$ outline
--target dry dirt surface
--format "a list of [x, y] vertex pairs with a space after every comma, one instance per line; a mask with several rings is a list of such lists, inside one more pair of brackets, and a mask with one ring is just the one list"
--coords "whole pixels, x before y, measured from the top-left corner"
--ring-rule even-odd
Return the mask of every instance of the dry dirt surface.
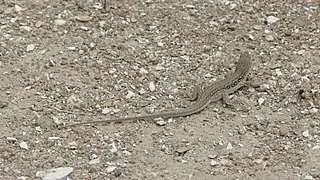
[[[320, 42], [320, 10], [319, 1], [309, 2], [300, 0], [276, 1], [254, 1], [238, 0], [234, 1], [196, 0], [109, 0], [105, 1], [83, 0], [0, 0], [0, 178], [5, 180], [64, 179], [86, 180], [93, 179], [142, 180], [305, 180], [320, 179]], [[236, 100], [233, 105], [225, 105], [222, 101], [214, 102], [202, 112], [188, 117], [165, 119], [158, 123], [143, 120], [136, 122], [86, 125], [63, 129], [58, 129], [60, 125], [91, 120], [98, 120], [184, 108], [192, 104], [188, 99], [196, 84], [205, 85], [228, 76], [234, 69], [239, 56], [246, 50], [252, 55], [253, 66], [246, 86], [229, 97]], [[49, 174], [49, 169], [61, 168]], [[58, 173], [64, 168], [65, 173]]]

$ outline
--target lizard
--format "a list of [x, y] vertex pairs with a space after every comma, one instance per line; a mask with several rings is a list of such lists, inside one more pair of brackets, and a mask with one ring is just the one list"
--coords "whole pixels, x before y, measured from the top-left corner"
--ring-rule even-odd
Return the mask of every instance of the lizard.
[[102, 123], [119, 122], [132, 121], [144, 119], [142, 120], [152, 120], [156, 118], [161, 118], [165, 119], [172, 118], [183, 117], [198, 113], [204, 110], [211, 102], [215, 102], [221, 99], [228, 104], [229, 102], [228, 95], [233, 93], [237, 91], [241, 87], [245, 85], [252, 64], [250, 54], [246, 51], [240, 55], [239, 60], [233, 73], [228, 76], [224, 79], [214, 82], [197, 95], [196, 102], [190, 106], [183, 109], [179, 109], [175, 110], [142, 115], [123, 117], [106, 120], [87, 121], [61, 126], [59, 129], [81, 125]]

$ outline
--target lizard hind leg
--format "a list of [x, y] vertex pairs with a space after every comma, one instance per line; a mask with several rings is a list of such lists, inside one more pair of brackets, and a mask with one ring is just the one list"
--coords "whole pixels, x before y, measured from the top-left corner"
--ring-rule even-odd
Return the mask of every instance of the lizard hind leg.
[[200, 90], [201, 92], [201, 88], [197, 85], [195, 85], [195, 87], [193, 91], [189, 96], [188, 100], [190, 101], [194, 101], [198, 100], [199, 97], [201, 93]]
[[204, 83], [202, 82], [198, 83], [195, 83], [194, 88], [194, 89], [190, 95], [189, 96], [188, 100], [190, 101], [194, 101], [198, 100], [201, 95], [203, 92], [204, 91], [203, 88], [201, 88]]
[[228, 106], [234, 109], [238, 110], [249, 111], [251, 108], [252, 110], [252, 105], [249, 101], [249, 100], [242, 97], [238, 97], [234, 96], [232, 100], [229, 98], [228, 93], [224, 93], [222, 97], [223, 102]]

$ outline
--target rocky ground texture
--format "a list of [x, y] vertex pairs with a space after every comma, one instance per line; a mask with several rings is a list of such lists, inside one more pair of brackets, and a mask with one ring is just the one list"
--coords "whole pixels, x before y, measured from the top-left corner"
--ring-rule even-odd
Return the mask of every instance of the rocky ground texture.
[[[68, 176], [72, 179], [130, 179], [134, 180], [165, 179], [213, 180], [218, 179], [248, 180], [265, 179], [303, 179], [307, 180], [320, 179], [320, 8], [319, 1], [290, 0], [286, 1], [262, 1], [166, 0], [125, 0], [121, 1], [67, 0], [52, 1], [46, 0], [0, 0], [0, 179], [55, 179]], [[59, 130], [57, 126], [77, 122], [156, 112], [186, 107], [191, 104], [187, 99], [197, 83], [206, 84], [223, 78], [233, 70], [240, 54], [246, 50], [252, 55], [253, 65], [249, 79], [250, 84], [229, 97], [243, 100], [233, 106], [227, 106], [222, 102], [213, 103], [201, 113], [187, 117], [165, 120], [157, 124], [145, 121], [81, 126]], [[50, 173], [52, 168], [61, 168]]]

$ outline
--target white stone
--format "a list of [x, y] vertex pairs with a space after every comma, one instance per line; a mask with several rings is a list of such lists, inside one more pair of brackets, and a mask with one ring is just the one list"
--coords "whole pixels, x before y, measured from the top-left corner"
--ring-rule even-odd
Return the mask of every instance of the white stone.
[[111, 109], [107, 107], [102, 110], [102, 114], [107, 114], [111, 112]]
[[48, 140], [59, 140], [61, 138], [59, 137], [48, 137]]
[[41, 180], [52, 180], [65, 179], [65, 177], [69, 175], [73, 170], [73, 168], [71, 167], [60, 167], [58, 168], [50, 169], [42, 171], [37, 171], [36, 173], [36, 177], [41, 178], [43, 179]]
[[259, 97], [258, 102], [260, 106], [265, 102], [265, 99], [261, 98], [260, 99]]
[[155, 86], [153, 82], [150, 82], [149, 85], [149, 90], [151, 91], [155, 91]]
[[116, 168], [116, 166], [108, 166], [106, 169], [107, 172], [109, 173], [113, 172]]
[[215, 166], [219, 165], [219, 162], [215, 161], [216, 160], [211, 160], [210, 164], [211, 166]]
[[20, 148], [27, 150], [29, 149], [27, 143], [23, 141], [24, 142], [22, 142], [19, 144]]
[[109, 150], [113, 153], [117, 152], [118, 149], [117, 148], [115, 144], [115, 142], [114, 142], [110, 145], [112, 145], [112, 148]]
[[148, 74], [149, 73], [146, 69], [142, 68], [140, 68], [139, 73], [142, 74]]
[[124, 154], [127, 156], [131, 156], [132, 153], [126, 150], [124, 150], [123, 153]]
[[16, 138], [10, 137], [5, 138], [10, 142], [16, 142], [18, 140]]
[[128, 91], [127, 95], [124, 97], [127, 99], [129, 99], [133, 97], [134, 95], [135, 97], [135, 93], [131, 92], [133, 91]]
[[282, 76], [283, 75], [280, 69], [276, 69], [275, 72], [277, 76]]
[[35, 47], [35, 45], [33, 44], [29, 44], [26, 49], [27, 52], [33, 51]]
[[310, 135], [308, 130], [307, 130], [303, 132], [302, 131], [302, 136], [307, 137], [311, 136]]
[[229, 142], [226, 148], [226, 150], [230, 150], [234, 148], [233, 147], [231, 143]]
[[33, 29], [31, 27], [27, 26], [20, 26], [19, 29], [25, 31], [29, 32]]
[[267, 24], [270, 25], [278, 21], [280, 19], [274, 16], [268, 16], [267, 19]]
[[265, 37], [267, 41], [273, 41], [274, 39], [272, 35], [266, 35], [266, 37]]
[[254, 40], [254, 36], [251, 34], [248, 35], [248, 36], [250, 40]]
[[92, 165], [100, 163], [100, 159], [98, 157], [97, 159], [93, 159], [88, 162], [88, 164]]
[[15, 12], [17, 12], [18, 13], [23, 11], [24, 9], [20, 6], [16, 4], [15, 5]]
[[296, 53], [299, 55], [303, 55], [305, 52], [305, 50], [300, 50]]
[[313, 176], [309, 175], [305, 175], [304, 179], [307, 180], [313, 180]]
[[166, 125], [168, 123], [166, 121], [161, 118], [156, 118], [155, 120], [157, 125], [162, 126]]
[[72, 51], [76, 50], [76, 47], [67, 47], [68, 50], [72, 50]]
[[54, 24], [60, 26], [66, 24], [66, 20], [60, 19], [57, 19], [57, 21], [56, 19], [54, 23], [56, 23]]
[[314, 145], [316, 146], [312, 147], [312, 150], [316, 150], [320, 149], [320, 145]]

